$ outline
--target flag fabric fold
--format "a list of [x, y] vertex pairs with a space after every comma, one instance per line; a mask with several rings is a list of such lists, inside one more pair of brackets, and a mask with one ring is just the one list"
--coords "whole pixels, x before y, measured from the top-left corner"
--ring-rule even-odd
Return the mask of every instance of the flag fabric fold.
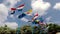
[[15, 10], [22, 11], [24, 7], [24, 4], [21, 5], [16, 8], [11, 8], [12, 13], [10, 14], [14, 14], [15, 12]]
[[29, 10], [26, 12], [24, 13], [31, 16], [32, 10], [31, 8], [30, 10]]
[[14, 14], [16, 9], [17, 8], [11, 8], [11, 14]]
[[32, 21], [33, 21], [38, 18], [38, 13], [35, 13], [33, 19], [32, 17]]
[[23, 7], [24, 9], [24, 4], [21, 5], [16, 8], [18, 11], [22, 11]]
[[18, 17], [18, 18], [22, 18], [27, 15], [24, 13], [20, 14]]

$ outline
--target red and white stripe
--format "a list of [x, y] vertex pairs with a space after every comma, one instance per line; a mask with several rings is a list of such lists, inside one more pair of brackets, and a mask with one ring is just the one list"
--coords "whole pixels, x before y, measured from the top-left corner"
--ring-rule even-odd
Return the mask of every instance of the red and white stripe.
[[30, 16], [32, 16], [32, 14], [28, 12], [26, 12], [24, 13]]
[[17, 8], [11, 8], [11, 13], [13, 13], [16, 9]]
[[38, 13], [35, 13], [34, 18], [35, 20], [38, 16]]
[[34, 17], [32, 19], [33, 22], [37, 17], [38, 19], [38, 13], [35, 13]]
[[23, 9], [24, 8], [24, 4], [21, 5], [16, 8], [17, 9]]

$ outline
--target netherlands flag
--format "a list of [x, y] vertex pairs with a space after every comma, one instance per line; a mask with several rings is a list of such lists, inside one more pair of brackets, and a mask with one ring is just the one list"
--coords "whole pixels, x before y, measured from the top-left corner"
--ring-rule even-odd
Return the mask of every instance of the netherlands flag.
[[24, 4], [21, 5], [16, 8], [11, 8], [12, 11], [19, 10], [20, 10], [24, 8]]
[[11, 14], [14, 14], [16, 9], [17, 8], [11, 8]]
[[35, 20], [38, 16], [38, 13], [35, 13], [34, 18]]
[[15, 10], [22, 11], [23, 7], [24, 9], [24, 4], [21, 5], [16, 8], [11, 8], [12, 13], [10, 14], [14, 14], [15, 12]]

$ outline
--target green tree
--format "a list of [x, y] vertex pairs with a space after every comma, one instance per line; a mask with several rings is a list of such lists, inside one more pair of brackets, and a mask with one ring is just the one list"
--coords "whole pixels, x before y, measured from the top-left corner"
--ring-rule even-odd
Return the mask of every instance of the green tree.
[[32, 34], [32, 30], [31, 26], [26, 25], [26, 26], [21, 27], [20, 32], [21, 30], [21, 34]]
[[6, 24], [4, 27], [0, 27], [0, 34], [10, 34], [9, 28], [8, 28]]
[[56, 24], [49, 24], [48, 32], [52, 32], [50, 33], [54, 34], [58, 31], [60, 31], [60, 26]]
[[33, 34], [40, 34], [40, 28], [36, 26], [34, 26], [33, 29]]

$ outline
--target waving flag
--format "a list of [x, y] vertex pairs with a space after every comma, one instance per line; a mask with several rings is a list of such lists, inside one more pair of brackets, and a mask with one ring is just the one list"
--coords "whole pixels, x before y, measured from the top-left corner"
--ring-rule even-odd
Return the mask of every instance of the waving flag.
[[30, 15], [31, 15], [32, 11], [32, 9], [31, 9], [26, 12], [25, 13], [25, 14]]
[[27, 15], [24, 13], [22, 13], [22, 14], [18, 16], [18, 18], [22, 18]]
[[11, 10], [16, 10], [16, 8], [11, 8]]
[[35, 20], [38, 16], [38, 13], [35, 13], [34, 18]]
[[17, 8], [11, 8], [12, 13], [10, 14], [14, 14], [16, 9]]
[[33, 22], [38, 16], [38, 13], [35, 13], [34, 17], [32, 19]]
[[23, 7], [24, 9], [24, 4], [21, 5], [16, 8], [11, 8], [12, 13], [10, 14], [14, 14], [15, 12], [15, 10], [22, 11]]
[[22, 11], [23, 7], [24, 9], [24, 4], [23, 4], [17, 7], [18, 12], [19, 11]]

